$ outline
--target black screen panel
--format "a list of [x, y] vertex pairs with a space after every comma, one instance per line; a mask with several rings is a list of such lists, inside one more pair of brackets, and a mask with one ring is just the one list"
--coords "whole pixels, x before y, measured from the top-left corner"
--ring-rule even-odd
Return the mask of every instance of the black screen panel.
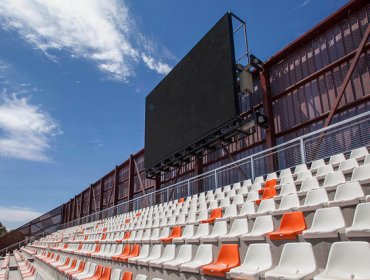
[[238, 114], [235, 85], [236, 81], [234, 67], [235, 62], [231, 18], [230, 14], [226, 14], [216, 24], [196, 45], [153, 90], [146, 98], [145, 150], [145, 167], [147, 168], [162, 160], [175, 152], [200, 139], [205, 135], [233, 120]]

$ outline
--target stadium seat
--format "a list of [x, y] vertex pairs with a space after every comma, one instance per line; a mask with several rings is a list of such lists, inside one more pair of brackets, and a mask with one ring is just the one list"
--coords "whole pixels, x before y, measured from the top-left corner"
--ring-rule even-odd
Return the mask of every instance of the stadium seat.
[[139, 265], [148, 265], [149, 262], [153, 260], [159, 259], [162, 255], [162, 245], [158, 244], [156, 244], [151, 247], [151, 250], [148, 256], [147, 257], [138, 259], [136, 262]]
[[319, 188], [320, 186], [317, 178], [315, 177], [310, 177], [312, 178], [308, 178], [304, 180], [303, 180], [299, 191], [298, 194], [299, 195], [307, 194], [308, 191]]
[[277, 179], [278, 177], [276, 172], [271, 172], [273, 173], [269, 173], [266, 178], [266, 182], [267, 181], [274, 179]]
[[237, 206], [235, 205], [230, 205], [225, 208], [224, 214], [221, 218], [217, 218], [216, 221], [226, 220], [225, 221], [230, 220], [230, 218], [238, 216], [237, 215]]
[[250, 191], [247, 195], [246, 200], [245, 198], [245, 203], [248, 202], [253, 202], [259, 199], [259, 196], [258, 191]]
[[298, 235], [299, 234], [306, 229], [306, 225], [304, 217], [302, 212], [288, 212], [290, 213], [285, 213], [282, 217], [279, 229], [276, 231], [269, 233], [268, 236], [271, 240], [277, 240], [296, 239]]
[[364, 164], [370, 164], [370, 155], [368, 155], [365, 157]]
[[370, 203], [368, 202], [366, 203], [362, 203], [357, 205], [356, 208], [352, 225], [349, 227], [345, 229], [345, 234], [346, 232], [347, 237], [370, 237]]
[[[125, 271], [122, 276], [122, 279], [120, 280], [132, 280], [133, 274], [132, 272], [126, 271]], [[112, 278], [111, 280], [113, 280]]]
[[253, 244], [249, 245], [245, 258], [241, 266], [235, 267], [230, 270], [230, 274], [231, 278], [236, 279], [253, 279], [258, 280], [264, 273], [272, 268], [273, 264], [271, 249], [269, 244], [265, 243], [261, 243], [257, 244]]
[[97, 265], [95, 269], [94, 273], [91, 277], [85, 278], [83, 279], [86, 280], [98, 280], [102, 277], [103, 267], [102, 265]]
[[250, 179], [246, 179], [248, 180], [244, 180], [242, 186], [243, 187], [248, 187], [252, 186], [252, 180]]
[[330, 190], [334, 190], [336, 189], [338, 185], [343, 184], [347, 181], [346, 180], [342, 172], [340, 171], [334, 171], [336, 172], [329, 173], [326, 175], [324, 180], [323, 187], [329, 191]]
[[284, 245], [278, 265], [274, 269], [269, 271], [265, 273], [265, 279], [268, 280], [293, 279], [311, 279], [316, 274], [318, 269], [313, 249], [311, 244], [306, 242], [299, 242], [295, 243], [288, 243]]
[[310, 238], [334, 238], [338, 236], [339, 231], [344, 229], [346, 225], [340, 207], [331, 207], [327, 208], [317, 209], [314, 215], [312, 224], [310, 228], [302, 232], [303, 237], [307, 239]]
[[249, 233], [243, 234], [240, 239], [247, 241], [248, 240], [264, 240], [266, 235], [274, 231], [274, 228], [273, 219], [271, 215], [268, 215], [264, 216], [260, 216], [255, 219], [252, 229]]
[[320, 159], [313, 161], [311, 164], [310, 168], [311, 172], [315, 172], [316, 173], [319, 168], [326, 165], [324, 160], [323, 159]]
[[201, 241], [205, 243], [206, 242], [217, 242], [219, 237], [223, 236], [227, 234], [227, 221], [217, 221], [214, 225], [211, 233], [208, 235], [200, 238]]
[[296, 210], [301, 211], [310, 211], [314, 210], [318, 208], [321, 208], [328, 204], [329, 199], [326, 190], [323, 188], [318, 188], [316, 189], [310, 190], [307, 194], [303, 205], [297, 207]]
[[298, 195], [293, 193], [289, 195], [283, 196], [278, 209], [272, 212], [272, 215], [280, 215], [287, 211], [295, 209], [298, 207], [299, 207], [300, 203], [298, 196]]
[[193, 260], [184, 264], [181, 264], [179, 270], [182, 272], [186, 272], [199, 273], [200, 267], [209, 264], [213, 262], [213, 245], [209, 244], [202, 244], [198, 246], [195, 256]]
[[183, 242], [188, 238], [193, 237], [194, 233], [194, 225], [190, 225], [192, 224], [185, 226], [181, 236], [173, 238], [172, 241], [172, 242], [176, 243], [179, 242], [179, 243]]
[[291, 183], [286, 184], [281, 186], [280, 193], [279, 192], [279, 197], [280, 197], [294, 193], [296, 193], [297, 192], [295, 184], [291, 182]]
[[217, 209], [213, 209], [208, 219], [200, 221], [202, 222], [200, 223], [214, 223], [217, 218], [221, 218], [222, 216], [222, 209], [220, 208], [215, 208]]
[[295, 184], [299, 185], [301, 184], [303, 180], [310, 178], [312, 178], [312, 174], [310, 170], [306, 170], [299, 172], [296, 180], [295, 179]]
[[177, 256], [174, 259], [163, 263], [163, 268], [166, 269], [174, 270], [178, 270], [180, 265], [183, 264], [190, 262], [192, 259], [192, 254], [193, 246], [191, 245], [186, 244], [180, 246]]
[[313, 280], [349, 279], [369, 279], [370, 271], [369, 261], [370, 259], [370, 245], [368, 242], [358, 241], [351, 241], [349, 242], [337, 242], [333, 243], [330, 249], [328, 259], [325, 270], [321, 273], [315, 276]]
[[133, 245], [132, 245], [130, 253], [128, 255], [122, 256], [119, 257], [119, 261], [123, 262], [127, 262], [129, 258], [131, 258], [139, 256], [140, 250], [140, 246], [139, 244], [135, 244]]
[[345, 160], [346, 160], [345, 156], [341, 153], [339, 154], [338, 154], [331, 156], [329, 160], [329, 164], [333, 166], [334, 167], [335, 167], [339, 166], [340, 162], [344, 161]]
[[275, 200], [273, 198], [269, 198], [271, 199], [262, 200], [256, 212], [257, 213], [251, 214], [250, 213], [250, 217], [254, 218], [261, 215], [269, 214], [276, 210]]
[[291, 169], [290, 168], [286, 168], [286, 169], [281, 170], [279, 176], [280, 179], [283, 177], [287, 176], [292, 175]]
[[121, 253], [119, 255], [115, 255], [111, 257], [112, 260], [119, 261], [121, 257], [122, 258], [128, 256], [130, 252], [131, 246], [132, 245], [126, 244], [125, 244], [123, 248]]
[[174, 237], [175, 238], [181, 237], [182, 231], [182, 230], [181, 226], [176, 226], [172, 228], [171, 234], [167, 237], [162, 238], [159, 240], [163, 243], [171, 243]]
[[255, 203], [258, 205], [260, 205], [261, 201], [274, 198], [275, 197], [277, 193], [275, 187], [273, 186], [274, 187], [269, 187], [264, 189], [261, 199], [256, 200]]
[[230, 271], [230, 269], [234, 268], [235, 267], [240, 266], [240, 259], [239, 255], [238, 246], [237, 244], [222, 244], [218, 256], [215, 262], [209, 264], [202, 267], [201, 270], [205, 275], [219, 277], [225, 277], [226, 273]]
[[294, 182], [294, 179], [292, 174], [288, 174], [290, 175], [287, 175], [283, 177], [280, 178], [280, 185], [282, 185]]
[[343, 174], [347, 174], [352, 173], [352, 172], [355, 168], [359, 167], [357, 160], [353, 158], [351, 158], [341, 162], [338, 170], [342, 172]]
[[138, 260], [146, 258], [149, 256], [150, 245], [146, 244], [145, 244], [140, 248], [140, 252], [138, 256], [129, 258], [128, 261], [130, 263], [136, 263]]
[[93, 276], [95, 271], [96, 265], [95, 263], [89, 263], [89, 265], [86, 265], [85, 268], [87, 268], [87, 269], [80, 273], [72, 276], [73, 279], [83, 279], [88, 278]]
[[[329, 165], [326, 165], [319, 167], [315, 176], [318, 180], [320, 180], [324, 179], [327, 174], [332, 173], [334, 172], [334, 168], [333, 167], [331, 164], [327, 164]], [[338, 165], [340, 164], [339, 162]]]
[[361, 199], [365, 196], [362, 188], [359, 182], [355, 181], [353, 182], [347, 182], [349, 183], [339, 185], [335, 193], [334, 200], [328, 203], [330, 207], [336, 206], [340, 206], [340, 207], [358, 204], [360, 200]]
[[147, 280], [147, 276], [143, 274], [137, 274], [135, 278], [135, 280]]
[[243, 203], [239, 213], [235, 218], [239, 218], [248, 217], [251, 215], [249, 214], [254, 214], [256, 211], [256, 207], [254, 202], [247, 202]]
[[175, 257], [176, 245], [172, 244], [170, 244], [165, 246], [162, 256], [160, 258], [149, 261], [149, 267], [154, 267], [161, 268], [163, 263], [169, 261], [173, 260]]
[[248, 222], [247, 218], [243, 218], [239, 219], [235, 219], [232, 224], [230, 230], [230, 232], [224, 235], [219, 237], [220, 241], [225, 242], [234, 241], [238, 241], [240, 236], [246, 233], [248, 233]]
[[208, 223], [203, 223], [205, 224], [200, 224], [197, 229], [195, 235], [187, 239], [186, 240], [187, 243], [194, 243], [199, 242], [199, 239], [203, 237], [208, 236], [210, 232], [210, 227]]
[[370, 184], [370, 165], [368, 164], [355, 168], [353, 171], [351, 181], [359, 181], [361, 185], [362, 184]]
[[364, 160], [365, 158], [369, 153], [366, 147], [361, 147], [356, 149], [355, 149], [351, 151], [350, 156], [351, 159], [355, 159], [359, 161]]

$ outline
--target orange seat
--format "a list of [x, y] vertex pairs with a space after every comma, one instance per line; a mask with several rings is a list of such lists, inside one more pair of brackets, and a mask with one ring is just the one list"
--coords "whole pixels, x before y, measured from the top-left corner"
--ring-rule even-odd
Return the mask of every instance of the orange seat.
[[213, 276], [218, 277], [225, 277], [226, 273], [230, 271], [231, 269], [235, 267], [240, 266], [240, 258], [239, 254], [238, 245], [236, 244], [222, 244], [221, 248], [216, 261], [208, 265], [203, 266], [201, 269], [205, 275]]
[[59, 271], [64, 271], [70, 269], [74, 269], [76, 265], [77, 259], [73, 259], [71, 265], [72, 266], [67, 265], [59, 268]]
[[106, 231], [107, 233], [107, 228], [106, 227], [104, 228], [103, 229], [104, 234]]
[[128, 218], [125, 220], [125, 224], [131, 223], [130, 222], [130, 218]]
[[109, 267], [104, 267], [101, 278], [98, 279], [101, 280], [110, 280], [111, 272], [111, 268]]
[[263, 200], [269, 199], [275, 197], [277, 193], [276, 192], [276, 188], [274, 187], [268, 187], [270, 188], [265, 188], [263, 192], [263, 194], [261, 198], [261, 199], [255, 201], [257, 205], [259, 205], [262, 199]]
[[121, 254], [116, 256], [112, 256], [112, 259], [118, 261], [121, 257], [125, 257], [125, 256], [129, 255], [130, 251], [130, 246], [131, 248], [130, 244], [126, 244], [123, 248]]
[[217, 209], [213, 209], [210, 215], [209, 219], [201, 221], [201, 223], [215, 223], [213, 222], [217, 219], [215, 218], [221, 218], [222, 216], [222, 208], [215, 208]]
[[138, 214], [137, 212], [135, 216], [138, 217], [141, 215], [141, 212], [138, 212]]
[[290, 213], [285, 213], [282, 217], [279, 229], [276, 231], [269, 233], [268, 236], [271, 240], [280, 240], [293, 239], [297, 238], [298, 233], [299, 235], [304, 230], [306, 230], [306, 225], [304, 217], [303, 212], [288, 212]]
[[124, 272], [122, 276], [122, 279], [120, 280], [132, 280], [133, 273], [131, 272]]
[[128, 259], [134, 257], [138, 256], [140, 251], [140, 245], [138, 244], [134, 244], [132, 247], [131, 251], [128, 255], [120, 257], [119, 256], [119, 261], [126, 262], [127, 262]]
[[80, 264], [77, 271], [72, 272], [68, 272], [66, 273], [70, 276], [81, 273], [81, 271], [82, 273], [85, 267], [85, 262], [80, 262]]
[[101, 240], [105, 240], [107, 236], [107, 234], [105, 233], [103, 233], [101, 239]]
[[266, 182], [263, 189], [258, 191], [260, 195], [262, 192], [263, 194], [264, 188], [265, 189], [273, 187], [276, 187], [277, 183], [277, 180], [276, 179], [272, 179], [267, 181]]
[[183, 198], [179, 198], [178, 200], [178, 203], [184, 203], [185, 202], [185, 198], [181, 197]]
[[124, 234], [124, 236], [122, 240], [116, 240], [117, 243], [122, 243], [123, 240], [126, 240], [130, 238], [131, 234], [131, 232], [130, 231], [126, 231]]
[[100, 244], [96, 244], [95, 251], [94, 249], [93, 253], [86, 253], [87, 256], [92, 256], [90, 255], [96, 254], [100, 252], [101, 245]]
[[97, 267], [96, 267], [94, 275], [91, 277], [83, 279], [85, 280], [99, 280], [101, 278], [102, 274], [103, 266], [101, 265], [97, 265]]
[[162, 238], [159, 240], [163, 243], [171, 243], [173, 239], [174, 238], [181, 237], [182, 234], [182, 230], [181, 226], [177, 226], [173, 227], [170, 235], [166, 238]]

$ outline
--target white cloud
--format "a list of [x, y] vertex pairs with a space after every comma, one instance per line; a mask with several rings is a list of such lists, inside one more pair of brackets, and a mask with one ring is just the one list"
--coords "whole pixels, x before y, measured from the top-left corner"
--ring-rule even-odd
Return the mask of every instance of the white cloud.
[[8, 94], [5, 90], [0, 93], [0, 156], [11, 158], [39, 161], [49, 161], [47, 153], [51, 147], [50, 142], [54, 136], [60, 133], [57, 123], [38, 105], [31, 104], [29, 98], [19, 96], [16, 94]]
[[28, 208], [10, 207], [4, 207], [0, 206], [0, 221], [8, 230], [11, 229], [15, 229], [36, 218], [42, 215], [43, 214], [39, 212]]
[[308, 5], [308, 3], [309, 5], [312, 0], [304, 0], [300, 6], [303, 7]]
[[134, 74], [134, 66], [141, 58], [149, 69], [153, 70], [160, 74], [168, 73], [170, 67], [156, 58], [145, 54], [147, 48], [142, 42], [144, 37], [137, 29], [133, 20], [130, 16], [128, 8], [123, 0], [1, 0], [0, 5], [0, 23], [3, 29], [17, 31], [21, 37], [35, 48], [41, 50], [51, 59], [59, 60], [54, 51], [67, 51], [71, 57], [88, 59], [95, 62], [100, 70], [107, 73], [112, 77], [119, 80], [125, 80]]

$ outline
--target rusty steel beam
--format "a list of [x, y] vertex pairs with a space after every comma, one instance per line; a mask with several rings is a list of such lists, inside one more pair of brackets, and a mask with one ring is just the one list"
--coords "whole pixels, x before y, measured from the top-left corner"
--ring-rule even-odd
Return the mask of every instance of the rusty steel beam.
[[326, 127], [330, 124], [338, 106], [344, 93], [350, 79], [356, 66], [361, 55], [364, 50], [366, 43], [370, 33], [370, 24], [368, 24], [366, 31], [356, 52], [356, 54], [352, 61], [348, 70], [341, 86], [337, 97], [335, 101], [334, 105], [331, 109], [329, 114], [324, 124], [324, 127]]
[[267, 115], [269, 128], [266, 129], [266, 145], [268, 148], [272, 147], [276, 145], [275, 130], [274, 120], [273, 109], [271, 94], [269, 79], [269, 73], [266, 71], [264, 71], [260, 73], [260, 82], [263, 99], [263, 104], [264, 114]]
[[141, 177], [140, 171], [139, 169], [136, 161], [134, 157], [133, 159], [134, 165], [135, 167], [139, 182], [141, 190], [146, 199], [145, 200], [147, 204], [147, 206], [150, 206], [150, 204], [147, 196], [146, 195], [145, 187]]

